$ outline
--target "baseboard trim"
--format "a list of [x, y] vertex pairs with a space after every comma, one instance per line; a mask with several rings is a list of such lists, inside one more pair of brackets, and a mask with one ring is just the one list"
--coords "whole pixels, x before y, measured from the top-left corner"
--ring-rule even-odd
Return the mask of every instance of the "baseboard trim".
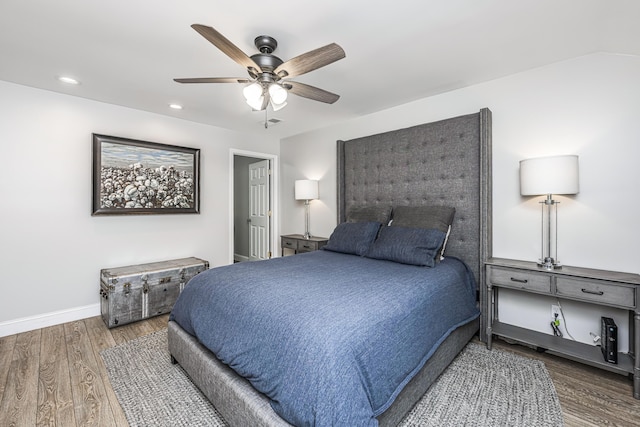
[[16, 334], [55, 325], [96, 316], [100, 314], [100, 303], [47, 313], [39, 315], [21, 318], [0, 323], [0, 337]]
[[247, 256], [242, 255], [238, 254], [234, 254], [234, 262], [242, 262], [249, 261], [249, 257]]

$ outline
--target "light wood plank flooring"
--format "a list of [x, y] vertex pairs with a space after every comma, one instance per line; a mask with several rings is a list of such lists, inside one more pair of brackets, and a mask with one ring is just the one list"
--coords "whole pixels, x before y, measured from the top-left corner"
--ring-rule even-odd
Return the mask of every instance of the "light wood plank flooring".
[[[96, 317], [0, 338], [0, 426], [60, 426], [64, 427], [83, 426], [129, 426], [110, 385], [102, 359], [99, 354], [101, 350], [165, 328], [169, 316], [165, 315], [108, 330], [100, 317]], [[632, 397], [632, 381], [626, 377], [603, 371], [517, 345], [511, 345], [496, 339], [494, 347], [545, 361], [560, 399], [566, 426], [640, 426], [640, 402]]]

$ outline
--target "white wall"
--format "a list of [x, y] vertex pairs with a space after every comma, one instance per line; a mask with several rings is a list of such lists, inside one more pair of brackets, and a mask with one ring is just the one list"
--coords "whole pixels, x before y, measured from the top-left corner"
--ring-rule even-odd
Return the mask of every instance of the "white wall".
[[[640, 239], [640, 224], [638, 220], [640, 171], [636, 164], [640, 156], [640, 78], [640, 57], [598, 53], [562, 62], [425, 99], [374, 114], [336, 126], [286, 139], [281, 144], [282, 180], [282, 233], [302, 232], [304, 225], [303, 207], [292, 198], [293, 180], [305, 177], [320, 179], [321, 199], [312, 204], [312, 233], [328, 236], [336, 225], [336, 140], [353, 138], [475, 112], [484, 107], [491, 108], [493, 115], [493, 256], [536, 261], [540, 253], [540, 224], [539, 198], [524, 198], [519, 195], [518, 166], [521, 159], [546, 155], [577, 154], [580, 158], [580, 194], [569, 197], [556, 197], [561, 200], [559, 219], [559, 259], [565, 264], [640, 273], [637, 244]], [[548, 332], [551, 300], [530, 295], [507, 295], [501, 299], [500, 316], [502, 321]], [[589, 330], [598, 331], [601, 313], [589, 305], [565, 303], [564, 308], [571, 334], [579, 341], [590, 342]], [[627, 318], [615, 309], [611, 314], [625, 333]]]
[[[191, 122], [8, 83], [0, 81], [0, 160], [0, 180], [2, 215], [0, 223], [2, 287], [0, 299], [0, 336], [22, 330], [24, 326], [55, 323], [59, 319], [69, 319], [99, 314], [99, 270], [104, 268], [192, 256], [208, 260], [212, 266], [227, 264], [229, 260], [229, 148], [272, 154], [279, 154], [279, 141], [267, 135], [262, 139]], [[92, 163], [91, 134], [96, 133], [197, 148], [201, 149], [201, 215], [91, 216], [92, 184], [91, 167]]]

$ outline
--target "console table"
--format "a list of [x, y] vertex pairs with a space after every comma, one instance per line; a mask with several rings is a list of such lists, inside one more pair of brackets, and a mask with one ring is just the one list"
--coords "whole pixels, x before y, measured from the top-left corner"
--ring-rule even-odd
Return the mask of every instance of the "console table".
[[[633, 394], [636, 399], [640, 399], [640, 332], [640, 308], [638, 302], [640, 287], [640, 275], [636, 274], [566, 266], [560, 269], [550, 270], [545, 269], [532, 262], [495, 258], [491, 258], [485, 263], [488, 294], [487, 348], [491, 349], [493, 335], [499, 336], [542, 348], [556, 355], [620, 374], [629, 375], [633, 378]], [[618, 364], [613, 364], [605, 361], [599, 347], [499, 322], [498, 314], [498, 296], [500, 288], [551, 296], [557, 298], [619, 308], [627, 310], [629, 314], [629, 353], [618, 353]]]

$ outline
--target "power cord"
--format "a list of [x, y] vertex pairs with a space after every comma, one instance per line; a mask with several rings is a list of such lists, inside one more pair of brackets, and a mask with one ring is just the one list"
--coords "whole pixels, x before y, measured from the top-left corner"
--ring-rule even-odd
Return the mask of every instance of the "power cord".
[[575, 341], [576, 340], [571, 334], [571, 332], [569, 332], [569, 328], [567, 325], [567, 319], [564, 318], [564, 312], [562, 309], [562, 304], [560, 304], [560, 298], [556, 298], [556, 300], [558, 303], [558, 307], [560, 307], [560, 316], [562, 316], [562, 320], [564, 323], [564, 330], [571, 339]]
[[553, 332], [554, 336], [563, 337], [563, 334], [560, 328], [560, 317], [562, 318], [562, 322], [564, 322], [564, 327], [565, 331], [569, 338], [575, 341], [575, 339], [570, 333], [568, 329], [566, 319], [564, 315], [563, 309], [559, 299], [557, 299], [557, 305], [559, 309], [559, 314], [554, 312], [554, 319], [550, 322]]
[[555, 312], [555, 319], [550, 322], [550, 324], [553, 330], [554, 336], [563, 337], [563, 335], [559, 327], [560, 323], [557, 312], [556, 314]]

